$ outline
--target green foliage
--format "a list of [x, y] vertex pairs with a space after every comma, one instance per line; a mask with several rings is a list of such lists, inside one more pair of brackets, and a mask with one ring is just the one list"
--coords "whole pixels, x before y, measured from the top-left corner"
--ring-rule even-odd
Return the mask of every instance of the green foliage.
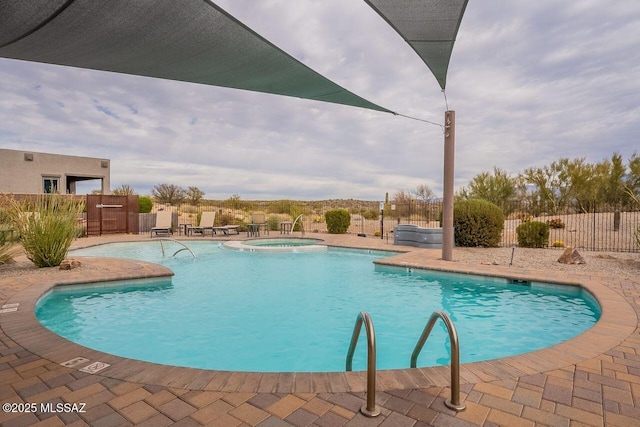
[[635, 152], [629, 160], [628, 165], [628, 170], [625, 183], [625, 188], [633, 200], [637, 203], [638, 198], [640, 198], [640, 153]]
[[243, 201], [242, 201], [240, 196], [236, 194], [233, 194], [229, 199], [225, 200], [222, 204], [225, 208], [235, 210], [247, 210], [248, 208], [248, 203]]
[[547, 247], [549, 242], [549, 226], [543, 222], [535, 221], [530, 221], [519, 225], [516, 229], [519, 247], [538, 248]]
[[139, 196], [138, 201], [139, 209], [139, 213], [150, 213], [152, 209], [153, 205], [153, 202], [151, 198], [147, 196]]
[[556, 218], [556, 219], [547, 220], [546, 223], [551, 229], [563, 229], [565, 228], [565, 224], [564, 223], [560, 218]]
[[[45, 267], [58, 266], [64, 259], [72, 242], [78, 234], [77, 219], [84, 208], [83, 204], [70, 198], [57, 195], [47, 197], [43, 196], [38, 197], [33, 204], [27, 205], [23, 203], [13, 202], [11, 210], [13, 220], [22, 239], [22, 244], [28, 258], [38, 267]], [[25, 210], [27, 206], [31, 211]]]
[[336, 209], [325, 212], [325, 219], [327, 226], [328, 232], [331, 234], [345, 234], [350, 226], [350, 215], [348, 211], [344, 209]]
[[267, 225], [269, 230], [272, 231], [278, 231], [279, 229], [280, 219], [276, 216], [268, 216], [267, 219]]
[[521, 175], [523, 180], [533, 189], [524, 196], [535, 216], [543, 213], [554, 214], [566, 212], [593, 212], [594, 208], [603, 204], [625, 208], [632, 205], [633, 201], [630, 195], [640, 195], [640, 157], [636, 152], [631, 156], [625, 166], [622, 156], [618, 153], [614, 153], [610, 158], [597, 163], [588, 163], [585, 158], [572, 159], [564, 158], [540, 168], [529, 168]]
[[626, 190], [624, 181], [627, 170], [622, 157], [619, 153], [614, 153], [610, 160], [606, 158], [603, 162], [596, 164], [596, 173], [601, 176], [597, 190], [597, 200], [611, 205], [626, 204], [629, 202], [629, 196]]
[[454, 203], [454, 228], [455, 242], [457, 246], [468, 247], [497, 247], [500, 242], [502, 233], [504, 226], [504, 216], [501, 209], [496, 205], [488, 201], [479, 199], [471, 199], [467, 200], [460, 200]]
[[364, 218], [368, 220], [378, 220], [380, 215], [380, 211], [376, 210], [366, 210], [362, 209], [361, 213]]
[[493, 172], [483, 172], [475, 176], [469, 184], [469, 189], [462, 189], [460, 196], [465, 199], [482, 199], [493, 203], [503, 208], [504, 213], [510, 214], [512, 210], [511, 206], [516, 199], [519, 190], [523, 190], [522, 179], [518, 177], [512, 177], [505, 171], [495, 166]]

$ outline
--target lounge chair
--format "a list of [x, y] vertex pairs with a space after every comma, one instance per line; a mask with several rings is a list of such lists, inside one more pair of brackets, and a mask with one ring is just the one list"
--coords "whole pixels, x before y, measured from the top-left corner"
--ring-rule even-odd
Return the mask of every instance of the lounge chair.
[[158, 211], [156, 215], [156, 225], [151, 228], [151, 237], [154, 237], [154, 233], [156, 236], [160, 234], [164, 235], [168, 235], [172, 234], [172, 212], [167, 210], [164, 211]]
[[248, 235], [251, 236], [255, 235], [260, 236], [260, 228], [264, 227], [265, 233], [269, 234], [268, 224], [266, 214], [262, 213], [254, 213], [251, 217], [251, 223], [247, 225], [248, 227]]
[[213, 233], [217, 235], [217, 231], [222, 231], [224, 235], [237, 234], [239, 234], [239, 226], [237, 225], [224, 225], [226, 226], [221, 226], [213, 227]]
[[211, 230], [212, 236], [214, 233], [214, 227], [215, 215], [216, 215], [215, 211], [206, 211], [202, 213], [201, 218], [198, 226], [192, 226], [187, 228], [187, 234], [192, 235], [195, 233], [202, 234], [200, 235], [205, 236], [207, 230]]

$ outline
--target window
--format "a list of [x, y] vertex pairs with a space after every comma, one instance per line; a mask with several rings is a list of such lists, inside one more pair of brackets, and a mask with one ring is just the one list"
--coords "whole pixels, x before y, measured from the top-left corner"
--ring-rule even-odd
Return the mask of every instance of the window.
[[44, 193], [49, 194], [58, 193], [59, 191], [59, 178], [55, 177], [43, 177], [43, 185]]

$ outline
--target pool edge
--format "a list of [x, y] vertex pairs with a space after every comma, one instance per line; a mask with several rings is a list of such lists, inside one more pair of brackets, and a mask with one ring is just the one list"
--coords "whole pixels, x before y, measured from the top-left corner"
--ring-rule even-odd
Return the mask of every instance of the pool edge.
[[[87, 348], [71, 342], [44, 328], [35, 317], [35, 304], [44, 293], [59, 284], [87, 283], [87, 278], [68, 279], [40, 277], [34, 279], [32, 284], [8, 299], [7, 304], [21, 303], [19, 311], [0, 314], [0, 326], [8, 337], [27, 350], [57, 364], [79, 356], [111, 365], [95, 375], [127, 381], [188, 389], [228, 392], [274, 392], [283, 393], [360, 392], [365, 390], [365, 372], [295, 373], [263, 373], [216, 371], [169, 366], [123, 358]], [[558, 273], [553, 280], [531, 271], [466, 265], [426, 259], [418, 264], [405, 261], [400, 253], [376, 263], [466, 274], [479, 274], [581, 286], [592, 294], [600, 305], [602, 312], [601, 318], [593, 327], [572, 339], [548, 348], [516, 356], [461, 365], [461, 383], [466, 384], [490, 381], [549, 371], [584, 362], [616, 347], [633, 333], [637, 325], [636, 313], [624, 297], [602, 283], [603, 278], [585, 277]], [[378, 371], [378, 391], [412, 389], [433, 386], [449, 386], [448, 366]], [[91, 281], [118, 280], [171, 275], [170, 270], [156, 264], [130, 260], [83, 258], [86, 263], [97, 267], [101, 275], [93, 276]], [[5, 277], [0, 283], [12, 280]]]

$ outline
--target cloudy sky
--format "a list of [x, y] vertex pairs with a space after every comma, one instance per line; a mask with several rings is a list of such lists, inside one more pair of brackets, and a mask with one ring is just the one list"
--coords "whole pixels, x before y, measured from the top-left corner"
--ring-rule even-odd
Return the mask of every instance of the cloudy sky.
[[[111, 188], [126, 184], [147, 195], [154, 185], [165, 183], [199, 187], [210, 199], [225, 199], [237, 193], [243, 199], [306, 199], [348, 198], [378, 200], [400, 189], [411, 190], [424, 183], [440, 195], [442, 190], [443, 137], [441, 128], [419, 121], [351, 107], [245, 91], [11, 60], [0, 59], [0, 148], [106, 158], [111, 159]], [[636, 0], [515, 1], [469, 0], [450, 63], [446, 95], [449, 108], [456, 111], [456, 187], [466, 186], [476, 174], [499, 167], [515, 175], [528, 167], [545, 165], [563, 157], [585, 157], [595, 163], [618, 151], [626, 159], [640, 149], [640, 3]], [[362, 0], [222, 0], [215, 2], [283, 50], [340, 85], [377, 104], [406, 115], [441, 123], [447, 104], [434, 77], [410, 47]], [[97, 181], [79, 190], [86, 193], [100, 186]]]

